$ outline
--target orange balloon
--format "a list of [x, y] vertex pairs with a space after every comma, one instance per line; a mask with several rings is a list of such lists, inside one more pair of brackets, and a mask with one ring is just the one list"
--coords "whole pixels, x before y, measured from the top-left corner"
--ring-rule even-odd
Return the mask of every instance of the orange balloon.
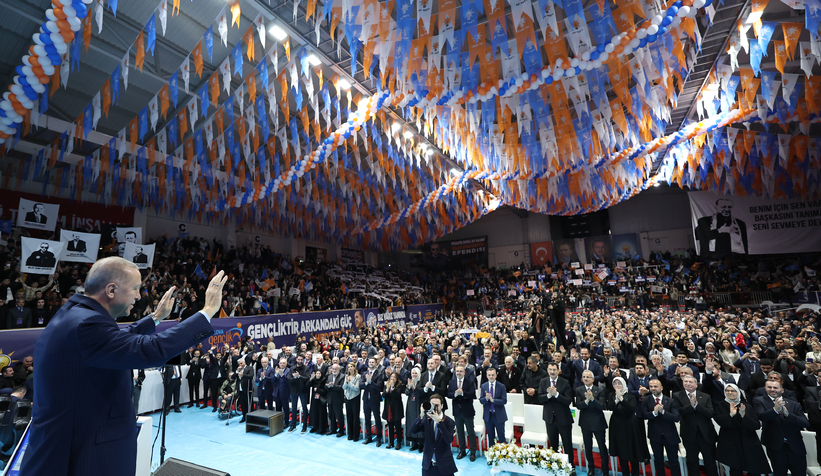
[[58, 20], [65, 20], [67, 17], [61, 6], [60, 8], [55, 8], [54, 7], [53, 12], [55, 16]]
[[534, 74], [532, 74], [530, 78], [530, 82], [532, 83], [537, 81], [538, 77]]
[[620, 45], [619, 45], [615, 47], [614, 52], [615, 55], [621, 54], [624, 50], [624, 46]]
[[628, 35], [621, 38], [620, 43], [623, 46], [627, 46], [630, 42], [631, 40]]
[[70, 43], [74, 38], [74, 32], [72, 32], [69, 27], [69, 29], [64, 30], [62, 29], [60, 30], [60, 34], [63, 38], [66, 43]]

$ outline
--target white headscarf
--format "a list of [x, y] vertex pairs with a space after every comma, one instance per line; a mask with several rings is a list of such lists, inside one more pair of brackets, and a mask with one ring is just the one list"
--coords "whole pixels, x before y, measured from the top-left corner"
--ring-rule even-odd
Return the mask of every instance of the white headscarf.
[[[734, 403], [738, 406], [741, 402], [741, 396], [742, 396], [741, 392], [738, 387], [734, 384], [726, 384], [725, 387], [725, 401], [729, 403]], [[726, 392], [727, 388], [733, 388], [737, 393], [737, 399], [733, 400], [726, 396]]]
[[[621, 392], [617, 391], [616, 392], [619, 396], [623, 396], [624, 394], [628, 392], [628, 387], [626, 381], [621, 377], [617, 377], [613, 378], [613, 384], [614, 384], [618, 381], [622, 384], [622, 388]], [[613, 385], [614, 389], [615, 391], [615, 385]]]

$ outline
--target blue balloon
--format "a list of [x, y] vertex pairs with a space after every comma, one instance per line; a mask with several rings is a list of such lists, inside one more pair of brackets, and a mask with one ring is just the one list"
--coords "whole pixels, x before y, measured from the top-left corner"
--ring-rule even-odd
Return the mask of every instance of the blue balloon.
[[25, 76], [20, 76], [18, 79], [19, 82], [21, 86], [28, 86], [29, 84], [26, 78], [28, 78]]
[[668, 17], [675, 17], [677, 14], [679, 9], [680, 8], [674, 5], [668, 9], [667, 14]]
[[713, 0], [706, 0], [704, 7], [705, 8], [710, 6], [713, 2]]
[[25, 75], [22, 68], [24, 67], [20, 66], [16, 66], [15, 70], [17, 74], [17, 75], [21, 76], [25, 76]]
[[646, 46], [648, 41], [647, 42], [647, 37], [646, 37], [640, 40], [639, 48], [644, 47]]
[[661, 26], [660, 25], [658, 34], [661, 35], [665, 34], [668, 32], [668, 28], [665, 26]]
[[56, 51], [53, 53], [49, 51], [48, 56], [51, 61], [52, 65], [56, 67], [61, 65], [62, 59], [58, 53]]
[[661, 29], [665, 27], [671, 23], [673, 23], [673, 19], [670, 17], [664, 17], [661, 21], [662, 26], [659, 27], [659, 31], [661, 31]]
[[38, 97], [38, 94], [31, 88], [32, 87], [27, 85], [23, 87], [23, 90], [26, 96], [32, 101], [36, 101]]
[[40, 41], [42, 41], [45, 45], [49, 45], [53, 44], [53, 42], [49, 35], [44, 33], [40, 33], [39, 36]]
[[4, 109], [0, 108], [0, 117], [5, 117], [3, 118], [7, 117], [6, 113]]
[[71, 5], [75, 8], [75, 9], [77, 17], [81, 19], [84, 19], [88, 13], [88, 9], [87, 9], [86, 5], [81, 2], [76, 2]]
[[545, 80], [545, 84], [549, 85], [550, 84], [554, 81], [552, 76], [548, 76]]
[[596, 49], [598, 53], [602, 53], [605, 52], [605, 44], [599, 44], [601, 45], [597, 45]]
[[575, 71], [576, 75], [580, 75], [582, 70], [581, 69], [581, 68], [577, 66], [575, 69]]
[[592, 51], [590, 54], [590, 60], [592, 60], [594, 61], [599, 58], [600, 54], [597, 50], [596, 51]]

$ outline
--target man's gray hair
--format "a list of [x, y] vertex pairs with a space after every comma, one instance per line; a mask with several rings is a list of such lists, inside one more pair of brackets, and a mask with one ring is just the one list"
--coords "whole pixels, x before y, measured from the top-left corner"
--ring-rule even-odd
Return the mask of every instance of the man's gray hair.
[[86, 295], [95, 295], [104, 290], [107, 285], [111, 283], [123, 284], [127, 278], [127, 270], [132, 269], [139, 270], [136, 264], [119, 257], [108, 257], [97, 261], [91, 268], [86, 278], [84, 285]]

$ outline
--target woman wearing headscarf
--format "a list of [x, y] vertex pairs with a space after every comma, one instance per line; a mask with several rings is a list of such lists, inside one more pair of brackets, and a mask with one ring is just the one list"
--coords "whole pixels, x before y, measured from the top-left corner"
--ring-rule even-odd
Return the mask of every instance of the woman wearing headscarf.
[[714, 405], [715, 414], [714, 418], [720, 427], [717, 443], [716, 459], [721, 463], [730, 467], [730, 476], [740, 476], [745, 472], [751, 475], [770, 474], [770, 467], [760, 441], [756, 432], [761, 426], [753, 408], [744, 402], [743, 394], [735, 384], [726, 384], [724, 390], [725, 399]]
[[418, 417], [420, 413], [422, 395], [424, 386], [419, 384], [419, 381], [421, 373], [420, 366], [416, 365], [411, 369], [411, 376], [408, 381], [405, 391], [407, 398], [405, 413], [406, 430], [405, 434], [408, 440], [411, 444], [410, 451], [419, 450], [420, 454], [423, 450], [424, 432], [413, 433], [409, 431], [410, 426]]
[[638, 475], [640, 467], [650, 456], [647, 448], [645, 430], [643, 421], [636, 416], [637, 399], [629, 393], [627, 384], [623, 378], [615, 377], [612, 382], [614, 392], [607, 397], [606, 409], [612, 411], [609, 427], [609, 454], [618, 458], [622, 474]]

